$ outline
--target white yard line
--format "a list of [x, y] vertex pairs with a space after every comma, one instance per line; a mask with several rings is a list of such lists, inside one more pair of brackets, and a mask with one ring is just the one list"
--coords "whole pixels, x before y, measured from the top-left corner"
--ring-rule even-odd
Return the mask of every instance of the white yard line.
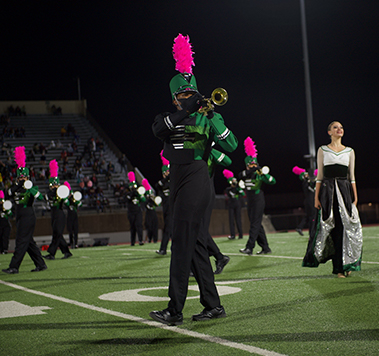
[[213, 336], [188, 330], [177, 327], [169, 326], [153, 321], [127, 314], [99, 307], [58, 296], [23, 287], [18, 285], [0, 280], [0, 284], [29, 293], [48, 298], [73, 305], [83, 308], [118, 317], [150, 326], [159, 328], [187, 336], [189, 336], [232, 348], [242, 350], [251, 353], [264, 356], [286, 356], [272, 351], [271, 351], [252, 346], [234, 342], [228, 340]]

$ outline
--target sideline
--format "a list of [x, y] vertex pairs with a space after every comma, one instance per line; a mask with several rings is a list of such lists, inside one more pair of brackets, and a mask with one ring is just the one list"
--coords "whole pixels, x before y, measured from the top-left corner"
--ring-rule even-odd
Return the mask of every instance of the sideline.
[[128, 314], [118, 312], [104, 308], [98, 307], [66, 298], [47, 293], [42, 292], [24, 287], [11, 283], [0, 280], [0, 284], [26, 292], [55, 300], [77, 306], [94, 311], [118, 317], [150, 326], [159, 328], [187, 336], [189, 336], [232, 348], [241, 350], [263, 356], [286, 356], [286, 355], [263, 349], [256, 347], [234, 342], [228, 340], [213, 336], [188, 330], [173, 326], [169, 326], [153, 321], [148, 320]]

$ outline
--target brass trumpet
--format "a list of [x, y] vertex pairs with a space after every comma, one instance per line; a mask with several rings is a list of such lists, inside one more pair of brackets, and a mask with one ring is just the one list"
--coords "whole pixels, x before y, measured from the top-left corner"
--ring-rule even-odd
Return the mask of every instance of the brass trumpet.
[[202, 101], [202, 107], [197, 111], [200, 113], [206, 113], [210, 111], [214, 110], [214, 105], [221, 106], [225, 105], [228, 100], [228, 94], [226, 90], [222, 88], [216, 88], [211, 94], [211, 98], [204, 98]]

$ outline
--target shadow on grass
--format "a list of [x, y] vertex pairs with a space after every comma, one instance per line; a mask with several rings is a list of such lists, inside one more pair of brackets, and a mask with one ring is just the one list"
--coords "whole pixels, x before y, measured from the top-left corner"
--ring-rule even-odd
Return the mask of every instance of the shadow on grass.
[[293, 333], [268, 334], [258, 335], [251, 335], [232, 337], [227, 337], [230, 341], [251, 343], [258, 342], [312, 342], [333, 341], [331, 342], [340, 341], [375, 341], [379, 340], [379, 329], [359, 329], [357, 330], [339, 331], [317, 332]]

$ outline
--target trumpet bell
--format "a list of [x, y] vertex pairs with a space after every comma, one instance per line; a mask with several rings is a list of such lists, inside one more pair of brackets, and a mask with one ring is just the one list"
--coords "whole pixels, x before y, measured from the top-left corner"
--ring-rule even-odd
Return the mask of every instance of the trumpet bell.
[[242, 180], [240, 180], [238, 184], [241, 189], [245, 189], [246, 187], [245, 182]]
[[26, 180], [23, 185], [24, 188], [28, 190], [29, 188], [30, 190], [33, 186], [33, 185], [32, 181], [28, 180]]
[[12, 207], [12, 202], [8, 200], [6, 200], [5, 202], [4, 200], [3, 206], [3, 210], [10, 210]]
[[163, 199], [159, 196], [156, 196], [154, 200], [154, 201], [157, 206], [161, 204], [162, 200]]
[[57, 188], [57, 195], [60, 199], [64, 199], [68, 197], [70, 193], [70, 192], [69, 188], [65, 185], [62, 185]]
[[80, 201], [82, 199], [82, 195], [81, 192], [77, 191], [75, 193], [74, 191], [73, 198], [75, 201]]
[[137, 188], [137, 192], [141, 195], [144, 195], [146, 191], [146, 189], [142, 186], [141, 186]]
[[270, 168], [267, 166], [262, 167], [262, 171], [261, 169], [262, 174], [268, 174], [270, 172]]
[[228, 94], [226, 90], [222, 88], [218, 88], [214, 89], [211, 95], [211, 99], [214, 104], [218, 106], [222, 106], [225, 105], [228, 100]]

